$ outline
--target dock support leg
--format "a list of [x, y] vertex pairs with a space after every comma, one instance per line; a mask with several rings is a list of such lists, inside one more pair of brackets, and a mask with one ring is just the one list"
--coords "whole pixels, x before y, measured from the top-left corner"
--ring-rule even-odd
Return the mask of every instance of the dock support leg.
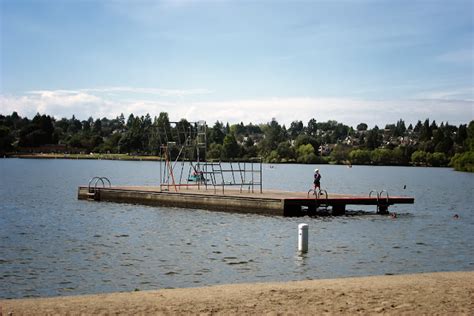
[[345, 213], [345, 209], [346, 205], [344, 204], [335, 204], [337, 205], [333, 205], [332, 210], [332, 215], [344, 215]]
[[309, 216], [315, 216], [317, 213], [317, 206], [315, 205], [310, 205], [308, 206], [308, 210], [307, 212]]
[[378, 205], [378, 208], [377, 213], [380, 214], [385, 215], [389, 214], [388, 209], [388, 205], [382, 204], [383, 205]]
[[285, 205], [284, 208], [284, 216], [293, 217], [302, 216], [302, 210], [300, 205], [293, 205], [289, 204], [291, 205]]

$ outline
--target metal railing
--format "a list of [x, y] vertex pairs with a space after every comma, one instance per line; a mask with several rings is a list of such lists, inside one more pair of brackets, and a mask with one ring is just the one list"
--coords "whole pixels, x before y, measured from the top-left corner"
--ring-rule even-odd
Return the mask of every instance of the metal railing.
[[[377, 201], [377, 213], [381, 212], [380, 211], [381, 206], [382, 207], [384, 208], [384, 212], [386, 211], [389, 203], [389, 195], [388, 191], [384, 189], [380, 191], [374, 189], [369, 192], [369, 199], [375, 191], [376, 195]], [[382, 196], [385, 192], [385, 201], [382, 200]]]
[[[98, 183], [100, 182], [102, 183], [102, 187], [105, 188], [107, 182], [109, 189], [111, 186], [111, 181], [106, 177], [100, 177], [96, 176], [96, 177], [91, 178], [88, 185], [88, 191], [89, 193], [93, 193], [96, 191]], [[94, 183], [93, 188], [91, 186], [92, 183]]]

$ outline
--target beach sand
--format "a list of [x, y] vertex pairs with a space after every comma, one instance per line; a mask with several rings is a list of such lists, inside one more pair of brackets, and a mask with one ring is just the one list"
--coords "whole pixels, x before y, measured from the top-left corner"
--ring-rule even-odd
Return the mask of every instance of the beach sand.
[[470, 272], [448, 272], [385, 276], [378, 276], [285, 282], [221, 285], [197, 288], [175, 289], [62, 297], [30, 299], [0, 300], [0, 305], [4, 315], [95, 315], [99, 314], [103, 315], [196, 314], [206, 315], [213, 314], [265, 314], [269, 315], [286, 314], [300, 315], [305, 314], [405, 314], [414, 315], [426, 314], [453, 315], [474, 315], [474, 271]]

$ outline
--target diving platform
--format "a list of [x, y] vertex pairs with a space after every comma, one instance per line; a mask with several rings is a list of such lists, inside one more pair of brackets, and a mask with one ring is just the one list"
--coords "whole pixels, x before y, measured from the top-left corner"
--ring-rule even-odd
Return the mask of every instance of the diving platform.
[[375, 212], [382, 214], [388, 214], [388, 207], [395, 204], [414, 204], [414, 198], [403, 196], [391, 196], [384, 190], [380, 192], [371, 191], [367, 196], [361, 196], [345, 194], [336, 194], [324, 192], [295, 192], [271, 190], [264, 190], [252, 192], [251, 190], [234, 189], [218, 190], [210, 188], [193, 186], [169, 187], [165, 190], [160, 186], [108, 186], [99, 187], [83, 186], [78, 187], [78, 199], [83, 200], [112, 202], [195, 209], [203, 209], [216, 211], [259, 214], [266, 215], [293, 216], [316, 215], [321, 209], [332, 215], [345, 215], [347, 205], [375, 205]]

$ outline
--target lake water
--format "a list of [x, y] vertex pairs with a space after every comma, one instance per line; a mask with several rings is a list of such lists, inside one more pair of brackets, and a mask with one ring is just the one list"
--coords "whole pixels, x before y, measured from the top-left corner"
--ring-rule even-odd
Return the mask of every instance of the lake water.
[[[447, 168], [434, 168], [342, 166], [321, 165], [322, 187], [329, 192], [366, 194], [373, 189], [387, 189], [391, 195], [415, 196], [415, 205], [392, 206], [389, 211], [399, 213], [398, 217], [367, 215], [309, 218], [292, 218], [213, 212], [209, 211], [83, 201], [77, 201], [77, 186], [86, 184], [92, 176], [108, 176], [114, 185], [158, 185], [159, 162], [135, 162], [111, 161], [0, 159], [0, 298], [33, 297], [200, 286], [227, 283], [278, 281], [439, 271], [474, 270], [474, 213], [473, 202], [474, 174], [456, 172]], [[312, 183], [313, 165], [263, 165], [264, 188], [307, 192]], [[302, 257], [297, 251], [297, 225], [303, 222], [309, 224], [309, 252]], [[375, 211], [374, 206], [363, 210]]]

